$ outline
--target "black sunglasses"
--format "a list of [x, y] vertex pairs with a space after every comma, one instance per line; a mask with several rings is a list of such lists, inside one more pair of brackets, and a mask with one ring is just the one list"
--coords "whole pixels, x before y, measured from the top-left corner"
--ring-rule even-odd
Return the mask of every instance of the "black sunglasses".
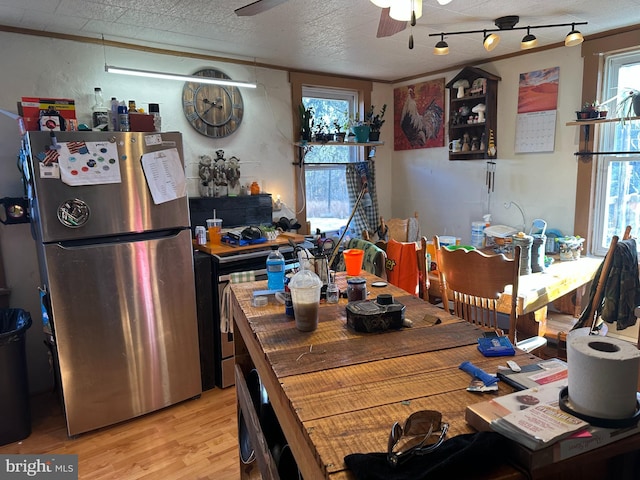
[[[392, 426], [388, 442], [387, 461], [393, 468], [414, 455], [424, 455], [432, 452], [440, 446], [444, 440], [449, 427], [448, 423], [443, 423], [441, 413], [433, 410], [424, 410], [415, 412], [408, 417], [403, 427], [397, 422]], [[428, 439], [436, 434], [440, 437], [433, 443], [428, 443]], [[403, 437], [407, 440], [401, 441]]]

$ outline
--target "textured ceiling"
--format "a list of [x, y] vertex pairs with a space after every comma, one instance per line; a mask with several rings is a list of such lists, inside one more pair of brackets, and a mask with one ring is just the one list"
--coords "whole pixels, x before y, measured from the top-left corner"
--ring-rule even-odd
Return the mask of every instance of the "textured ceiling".
[[[503, 32], [501, 43], [490, 54], [482, 48], [482, 33], [446, 37], [451, 53], [446, 56], [434, 56], [431, 50], [438, 39], [427, 34], [461, 30], [478, 30], [495, 28], [494, 19], [506, 15], [520, 15], [518, 27], [560, 23], [590, 22], [577, 28], [586, 36], [639, 23], [640, 0], [469, 0], [455, 0], [443, 7], [435, 0], [423, 0], [423, 14], [416, 26], [386, 38], [375, 38], [381, 10], [368, 0], [290, 0], [256, 16], [238, 17], [233, 10], [254, 0], [0, 0], [0, 25], [96, 38], [171, 49], [191, 51], [295, 69], [339, 74], [390, 81], [466, 64], [471, 64], [518, 51], [520, 41], [527, 31]], [[570, 27], [533, 30], [541, 46], [562, 42]], [[408, 37], [412, 30], [415, 44], [411, 51], [408, 47]]]

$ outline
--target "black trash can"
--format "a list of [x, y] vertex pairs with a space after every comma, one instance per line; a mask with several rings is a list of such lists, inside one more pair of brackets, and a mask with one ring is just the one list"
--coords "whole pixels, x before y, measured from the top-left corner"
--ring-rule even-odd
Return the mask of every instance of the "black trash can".
[[25, 341], [25, 333], [32, 323], [31, 315], [23, 309], [0, 309], [0, 393], [0, 446], [21, 440], [31, 435], [31, 421], [27, 369]]

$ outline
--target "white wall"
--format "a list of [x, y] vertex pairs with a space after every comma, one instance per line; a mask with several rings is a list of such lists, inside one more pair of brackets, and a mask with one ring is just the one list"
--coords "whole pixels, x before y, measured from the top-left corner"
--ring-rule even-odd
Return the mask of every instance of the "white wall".
[[[0, 109], [17, 113], [16, 103], [23, 96], [75, 98], [78, 120], [89, 125], [94, 87], [100, 86], [107, 100], [114, 96], [121, 100], [134, 99], [139, 107], [147, 109], [149, 102], [159, 103], [164, 131], [182, 131], [190, 195], [197, 196], [197, 166], [200, 155], [209, 154], [215, 158], [215, 150], [224, 149], [226, 158], [233, 156], [240, 158], [241, 183], [257, 181], [266, 192], [281, 195], [281, 200], [291, 207], [295, 205], [293, 154], [291, 91], [287, 72], [241, 65], [132, 51], [69, 41], [0, 32], [2, 76], [2, 88], [0, 92]], [[184, 73], [190, 73], [205, 67], [218, 68], [234, 79], [257, 81], [258, 89], [242, 89], [245, 110], [243, 120], [237, 132], [225, 139], [211, 139], [196, 132], [187, 122], [181, 107], [182, 82], [139, 78], [105, 73], [104, 60], [111, 65]], [[28, 362], [31, 391], [41, 391], [53, 385], [42, 333], [38, 292], [39, 272], [34, 245], [28, 225], [0, 226], [0, 244], [2, 248], [8, 285], [11, 290], [10, 305], [15, 308], [23, 308], [31, 312], [34, 322], [27, 334]], [[0, 114], [0, 197], [18, 197], [24, 194], [16, 162], [20, 141], [16, 121]]]
[[[579, 48], [562, 47], [491, 63], [473, 65], [501, 77], [498, 87], [498, 102], [496, 186], [491, 196], [489, 209], [487, 190], [485, 183], [486, 161], [449, 161], [447, 147], [393, 152], [392, 210], [395, 216], [407, 217], [415, 210], [420, 211], [421, 233], [429, 237], [439, 233], [462, 237], [463, 244], [470, 242], [472, 221], [480, 221], [485, 213], [492, 213], [493, 224], [505, 224], [522, 228], [522, 216], [515, 206], [505, 210], [504, 204], [513, 201], [522, 207], [526, 218], [526, 232], [535, 217], [547, 220], [548, 228], [557, 228], [564, 234], [573, 234], [577, 161], [573, 153], [577, 150], [578, 128], [565, 126], [566, 122], [574, 120], [575, 111], [581, 104], [581, 89], [583, 64]], [[519, 73], [560, 66], [560, 77], [554, 153], [515, 154], [514, 151]], [[445, 74], [446, 83], [460, 71], [456, 70]], [[439, 75], [412, 80], [411, 83], [443, 77]]]
[[[234, 155], [240, 159], [242, 182], [258, 181], [267, 192], [279, 195], [288, 206], [295, 206], [294, 176], [300, 171], [293, 167], [291, 86], [285, 71], [125, 50], [67, 41], [0, 32], [2, 76], [0, 109], [17, 112], [16, 103], [23, 96], [63, 97], [76, 99], [79, 121], [89, 124], [94, 87], [101, 86], [106, 98], [133, 99], [144, 108], [151, 102], [159, 103], [165, 131], [183, 132], [190, 195], [197, 196], [197, 165], [199, 156], [223, 149], [227, 158]], [[492, 196], [493, 223], [520, 224], [522, 219], [517, 209], [504, 210], [502, 203], [514, 200], [524, 208], [528, 225], [535, 216], [546, 219], [550, 226], [570, 234], [573, 226], [576, 168], [577, 128], [564, 126], [580, 103], [582, 64], [579, 49], [561, 48], [485, 65], [476, 65], [502, 77], [499, 87], [498, 154], [495, 192]], [[469, 242], [471, 221], [478, 220], [487, 208], [484, 161], [449, 162], [446, 148], [394, 152], [392, 124], [393, 85], [375, 84], [371, 102], [376, 105], [388, 104], [387, 121], [381, 132], [385, 146], [377, 148], [376, 163], [377, 183], [381, 216], [407, 217], [419, 210], [423, 235], [454, 234]], [[244, 119], [238, 131], [228, 138], [215, 140], [202, 136], [188, 125], [181, 108], [182, 82], [138, 79], [104, 72], [105, 55], [107, 64], [184, 73], [207, 67], [219, 68], [233, 78], [258, 81], [257, 90], [242, 90], [245, 107]], [[39, 276], [34, 244], [28, 225], [0, 226], [0, 237], [12, 306], [31, 311], [35, 323], [27, 333], [28, 363], [31, 391], [42, 391], [53, 384], [42, 334], [38, 294]], [[560, 88], [555, 153], [516, 155], [513, 151], [518, 73], [560, 65]], [[15, 122], [0, 114], [0, 197], [24, 195], [15, 159], [21, 141]], [[447, 82], [457, 70], [446, 75]]]

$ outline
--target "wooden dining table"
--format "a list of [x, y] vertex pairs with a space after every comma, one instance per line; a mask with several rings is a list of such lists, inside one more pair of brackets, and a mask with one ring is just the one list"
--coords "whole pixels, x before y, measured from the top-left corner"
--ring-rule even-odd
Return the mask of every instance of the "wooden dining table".
[[[518, 331], [522, 338], [538, 335], [544, 336], [546, 328], [547, 307], [555, 302], [567, 299], [559, 305], [560, 312], [569, 314], [577, 318], [581, 312], [581, 299], [602, 262], [602, 258], [596, 257], [584, 256], [574, 261], [555, 261], [543, 271], [519, 276], [519, 283], [517, 305], [519, 318], [518, 323]], [[498, 302], [498, 310], [506, 314], [510, 314], [512, 289], [508, 286]]]
[[[346, 325], [346, 299], [341, 298], [338, 304], [320, 303], [318, 328], [310, 333], [296, 330], [295, 321], [285, 315], [283, 306], [270, 295], [268, 305], [259, 308], [252, 305], [253, 291], [265, 289], [266, 282], [232, 284], [238, 411], [247, 427], [241, 429], [241, 444], [246, 448], [248, 441], [255, 454], [255, 461], [241, 465], [242, 478], [278, 479], [278, 455], [283, 449], [269, 438], [273, 429], [264, 423], [262, 406], [256, 406], [256, 395], [247, 379], [256, 372], [260, 380], [260, 405], [266, 396], [303, 479], [308, 480], [321, 479], [344, 480], [356, 478], [344, 463], [345, 456], [354, 453], [386, 452], [390, 429], [395, 422], [403, 422], [411, 413], [421, 410], [437, 410], [450, 426], [447, 438], [475, 431], [465, 420], [465, 406], [514, 391], [509, 385], [498, 381], [498, 392], [490, 394], [467, 391], [472, 376], [459, 369], [461, 362], [468, 361], [490, 373], [495, 373], [500, 365], [506, 365], [506, 357], [485, 357], [477, 350], [477, 339], [483, 333], [478, 328], [394, 286], [373, 287], [372, 283], [381, 279], [362, 271], [371, 300], [383, 293], [392, 294], [395, 303], [405, 305], [405, 317], [413, 326], [376, 333], [356, 332]], [[583, 455], [553, 465], [553, 473], [562, 472], [582, 478], [605, 478], [607, 459], [625, 449], [602, 456]], [[524, 479], [527, 475], [509, 463], [504, 453], [494, 452], [491, 469], [477, 478]], [[520, 365], [538, 362], [539, 358], [518, 350], [514, 358]], [[336, 281], [343, 291], [346, 286], [346, 275], [338, 272]], [[640, 439], [636, 438], [634, 447], [640, 448]], [[467, 478], [476, 478], [471, 472]]]

